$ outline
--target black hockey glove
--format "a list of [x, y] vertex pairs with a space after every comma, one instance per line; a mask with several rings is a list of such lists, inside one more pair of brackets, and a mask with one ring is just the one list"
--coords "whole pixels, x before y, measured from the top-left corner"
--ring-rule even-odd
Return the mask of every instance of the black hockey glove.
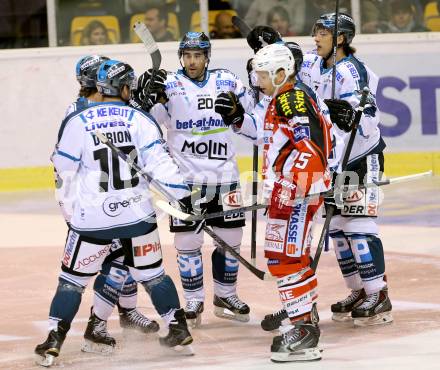
[[215, 107], [215, 112], [221, 115], [226, 126], [233, 125], [240, 127], [243, 122], [244, 118], [244, 109], [237, 96], [233, 92], [229, 91], [227, 92], [223, 92], [218, 95], [214, 103]]
[[281, 35], [276, 30], [271, 27], [267, 26], [257, 26], [248, 33], [247, 40], [248, 44], [254, 51], [256, 53], [265, 46], [278, 42], [282, 41]]
[[152, 77], [152, 69], [149, 69], [140, 76], [138, 80], [137, 88], [132, 92], [132, 96], [129, 103], [132, 106], [136, 108], [140, 108], [148, 112], [152, 106], [160, 102], [164, 103], [168, 100], [166, 96], [165, 89], [166, 85], [165, 83], [167, 76], [167, 72], [162, 69], [158, 70], [156, 74]]
[[182, 212], [186, 213], [191, 214], [193, 210], [192, 202], [191, 198], [193, 197], [190, 195], [187, 196], [179, 200], [179, 206]]
[[350, 132], [353, 123], [353, 119], [355, 114], [355, 110], [352, 107], [348, 102], [344, 100], [334, 99], [325, 99], [324, 101], [329, 109], [330, 115], [332, 122], [336, 124], [340, 129], [346, 132]]

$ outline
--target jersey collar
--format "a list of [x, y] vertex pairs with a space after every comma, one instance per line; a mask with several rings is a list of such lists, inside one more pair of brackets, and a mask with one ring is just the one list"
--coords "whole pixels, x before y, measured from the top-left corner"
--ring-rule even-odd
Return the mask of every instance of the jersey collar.
[[203, 80], [201, 81], [194, 80], [188, 77], [184, 72], [183, 68], [177, 71], [177, 73], [185, 78], [190, 81], [197, 86], [201, 88], [205, 86], [207, 83], [211, 74], [206, 68], [205, 73], [205, 75]]

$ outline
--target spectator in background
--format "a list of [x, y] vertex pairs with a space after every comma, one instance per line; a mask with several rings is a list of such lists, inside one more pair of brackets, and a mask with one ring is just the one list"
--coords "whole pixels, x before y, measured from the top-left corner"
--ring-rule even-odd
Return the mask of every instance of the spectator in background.
[[80, 44], [83, 45], [97, 45], [110, 44], [112, 43], [108, 36], [108, 31], [104, 24], [98, 20], [94, 20], [87, 24], [87, 25], [84, 29], [81, 37]]
[[157, 6], [149, 9], [145, 12], [144, 22], [147, 27], [150, 31], [154, 38], [156, 42], [175, 41], [175, 38], [171, 32], [167, 29], [168, 25], [168, 13], [166, 8], [161, 6]]
[[290, 23], [289, 16], [284, 7], [276, 6], [268, 12], [267, 17], [266, 24], [270, 26], [280, 33], [281, 36], [295, 36], [295, 33], [290, 30]]
[[216, 39], [223, 39], [240, 38], [241, 35], [238, 29], [233, 25], [232, 20], [232, 15], [226, 12], [222, 11], [217, 14], [215, 21], [215, 29], [210, 33], [210, 37]]
[[392, 0], [390, 3], [390, 18], [388, 22], [379, 23], [378, 30], [379, 33], [391, 33], [414, 32], [424, 32], [429, 31], [427, 28], [417, 22], [417, 18], [415, 13], [415, 9], [412, 4], [410, 0]]
[[249, 9], [245, 17], [245, 21], [252, 29], [257, 25], [265, 25], [267, 20], [267, 15], [271, 9], [277, 6], [283, 7], [288, 14], [291, 22], [291, 31], [299, 35], [310, 34], [311, 28], [304, 32], [305, 22], [305, 18], [306, 0], [254, 0]]

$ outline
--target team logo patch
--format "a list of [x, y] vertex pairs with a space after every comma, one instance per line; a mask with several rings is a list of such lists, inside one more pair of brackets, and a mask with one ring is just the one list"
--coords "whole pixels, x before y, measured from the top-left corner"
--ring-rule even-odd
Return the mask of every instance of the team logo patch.
[[295, 142], [298, 142], [304, 139], [309, 139], [311, 138], [310, 133], [310, 128], [306, 126], [298, 126], [294, 128], [293, 127], [294, 138]]
[[345, 200], [345, 202], [350, 203], [354, 203], [360, 201], [364, 196], [364, 194], [362, 190], [356, 190], [348, 196]]
[[286, 232], [287, 221], [283, 220], [269, 219], [266, 226], [265, 243], [264, 250], [272, 252], [282, 253], [284, 249], [284, 240]]

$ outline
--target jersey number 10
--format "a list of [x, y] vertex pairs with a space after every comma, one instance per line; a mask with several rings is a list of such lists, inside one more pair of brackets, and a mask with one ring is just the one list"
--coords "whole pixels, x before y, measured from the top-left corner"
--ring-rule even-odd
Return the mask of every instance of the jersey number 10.
[[[108, 148], [103, 148], [93, 152], [94, 159], [99, 161], [101, 169], [100, 188], [100, 192], [108, 192], [108, 187], [110, 176], [110, 161], [111, 163], [111, 171], [113, 188], [116, 190], [120, 190], [128, 188], [136, 187], [139, 182], [139, 178], [135, 177], [136, 171], [131, 167], [131, 178], [127, 180], [122, 180], [120, 176], [120, 163], [119, 158], [117, 154], [113, 151], [109, 162]], [[122, 146], [118, 148], [126, 154], [130, 155], [133, 150], [136, 153], [134, 146]], [[137, 165], [137, 155], [134, 159], [134, 161]]]

